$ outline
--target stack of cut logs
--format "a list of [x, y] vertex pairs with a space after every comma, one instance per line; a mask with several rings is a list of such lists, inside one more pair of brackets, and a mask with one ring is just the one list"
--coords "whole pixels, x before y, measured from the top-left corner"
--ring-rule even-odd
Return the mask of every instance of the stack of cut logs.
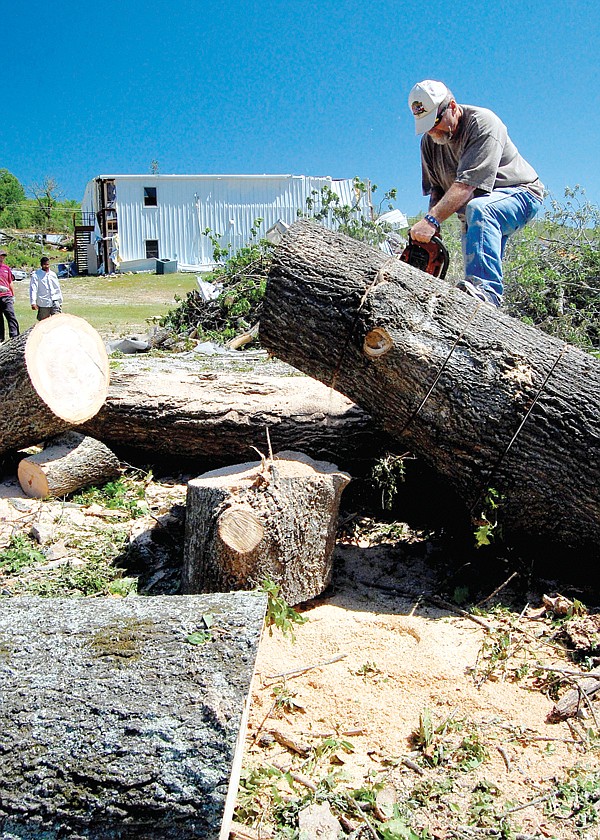
[[35, 327], [0, 347], [0, 454], [47, 442], [46, 448], [20, 462], [18, 474], [23, 491], [31, 497], [65, 496], [84, 486], [104, 482], [118, 474], [119, 462], [115, 455], [102, 443], [70, 431], [96, 414], [105, 402], [109, 384], [109, 367], [105, 348], [98, 334], [85, 320], [66, 314], [61, 314], [39, 322]]
[[[73, 429], [94, 439], [64, 438], [24, 461], [18, 472], [26, 492], [36, 496], [65, 495], [83, 484], [114, 476], [117, 462], [105, 446], [134, 448], [148, 455], [224, 465], [247, 461], [250, 450], [269, 451], [267, 429], [275, 451], [298, 452], [329, 464], [312, 466], [308, 477], [306, 462], [286, 454], [284, 460], [295, 463], [295, 476], [312, 482], [318, 472], [327, 486], [338, 472], [334, 462], [353, 469], [358, 459], [370, 460], [396, 443], [421, 457], [452, 485], [475, 520], [481, 516], [490, 489], [500, 498], [504, 537], [551, 540], [557, 546], [580, 549], [590, 567], [597, 563], [600, 540], [600, 363], [594, 358], [467, 296], [451, 286], [363, 244], [304, 220], [292, 226], [277, 248], [267, 286], [260, 326], [261, 342], [272, 354], [308, 374], [308, 378], [176, 372], [173, 364], [163, 373], [116, 374], [108, 388], [108, 365], [102, 341], [86, 322], [68, 315], [54, 316], [0, 348], [0, 454], [42, 442]], [[270, 548], [245, 574], [248, 579], [273, 569], [274, 539], [268, 517], [309, 533], [310, 529], [286, 518], [287, 505], [268, 502], [269, 493], [289, 494], [290, 469], [268, 458], [268, 466], [239, 464], [233, 473], [213, 474], [210, 495], [219, 500], [213, 514], [190, 512], [195, 534], [188, 529], [188, 555], [203, 553], [197, 568], [189, 567], [183, 586], [189, 592], [213, 577], [213, 586], [240, 586], [240, 574], [229, 565], [232, 549], [248, 564], [259, 546]], [[334, 516], [339, 498], [315, 491], [304, 517], [307, 523], [320, 504]], [[205, 508], [199, 500], [208, 480], [205, 476], [190, 491], [188, 504]], [[202, 528], [222, 542], [208, 549]], [[248, 500], [249, 488], [264, 496], [256, 506]], [[328, 543], [329, 529], [323, 528], [320, 537]], [[205, 566], [212, 551], [214, 569]]]
[[[133, 445], [159, 453], [228, 460], [271, 442], [268, 429], [277, 445], [295, 445], [317, 455], [370, 451], [371, 418], [348, 401], [315, 381], [286, 377], [247, 377], [244, 382], [223, 376], [216, 389], [214, 380], [199, 380], [197, 373], [182, 373], [177, 382], [171, 365], [168, 376], [136, 377], [132, 386], [117, 376], [110, 394], [108, 358], [100, 337], [86, 321], [64, 314], [42, 321], [30, 331], [0, 348], [0, 379], [3, 397], [0, 410], [0, 454], [42, 443], [43, 448], [20, 459], [17, 476], [24, 492], [34, 498], [65, 497], [87, 486], [103, 484], [119, 475], [120, 461], [104, 441]], [[285, 451], [266, 459], [210, 472], [189, 484], [182, 590], [186, 593], [256, 588], [265, 579], [275, 580], [288, 603], [295, 604], [320, 594], [330, 582], [340, 495], [350, 477], [328, 461], [315, 461], [304, 453]]]

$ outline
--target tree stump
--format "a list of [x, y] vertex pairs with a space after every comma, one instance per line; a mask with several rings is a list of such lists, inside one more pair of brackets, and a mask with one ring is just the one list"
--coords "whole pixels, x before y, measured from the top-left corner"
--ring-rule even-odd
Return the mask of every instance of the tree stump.
[[83, 488], [96, 484], [103, 484], [119, 475], [119, 460], [109, 448], [99, 441], [75, 432], [68, 432], [49, 441], [43, 451], [21, 460], [18, 466], [18, 479], [25, 494], [33, 498], [61, 497], [69, 495]]
[[314, 461], [301, 453], [281, 452], [271, 459], [224, 468], [206, 473], [188, 483], [182, 590], [187, 594], [256, 588], [266, 578], [277, 583], [286, 602], [293, 605], [314, 597], [324, 591], [331, 579], [333, 553], [341, 492], [351, 478], [331, 463]]
[[541, 540], [580, 550], [590, 568], [596, 567], [600, 540], [600, 363], [593, 356], [564, 343], [424, 273], [359, 242], [304, 220], [293, 225], [275, 251], [261, 314], [260, 342], [279, 358], [344, 393], [379, 421], [385, 430], [449, 480], [476, 520], [481, 516], [490, 487], [502, 497], [498, 513], [505, 537]]
[[67, 314], [60, 314], [39, 322], [31, 329], [0, 347], [0, 454], [12, 449], [19, 449], [48, 439], [93, 417], [104, 403], [108, 391], [109, 377], [109, 364], [104, 344], [95, 329], [83, 319]]

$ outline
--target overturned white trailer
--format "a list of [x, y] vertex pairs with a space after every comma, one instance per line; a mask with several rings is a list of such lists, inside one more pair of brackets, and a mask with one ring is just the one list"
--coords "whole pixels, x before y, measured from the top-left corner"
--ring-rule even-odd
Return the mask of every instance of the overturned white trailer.
[[79, 273], [152, 270], [157, 269], [166, 273], [175, 269], [196, 271], [209, 270], [214, 264], [212, 238], [216, 238], [221, 247], [236, 250], [251, 241], [256, 219], [262, 219], [258, 235], [262, 236], [279, 221], [290, 225], [297, 220], [299, 211], [306, 212], [308, 197], [319, 199], [325, 186], [338, 196], [342, 205], [359, 205], [362, 212], [370, 219], [372, 210], [369, 182], [366, 192], [357, 191], [353, 179], [288, 175], [150, 175], [98, 175], [88, 183], [82, 203], [83, 224], [76, 229], [76, 258]]

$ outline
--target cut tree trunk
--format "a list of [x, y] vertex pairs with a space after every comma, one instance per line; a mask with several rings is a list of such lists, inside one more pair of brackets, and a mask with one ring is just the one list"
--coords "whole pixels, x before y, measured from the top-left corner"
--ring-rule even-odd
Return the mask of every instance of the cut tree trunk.
[[244, 373], [235, 375], [219, 373], [204, 374], [169, 359], [165, 368], [153, 359], [153, 370], [142, 370], [149, 363], [143, 359], [134, 359], [127, 367], [127, 372], [113, 372], [107, 401], [94, 418], [83, 425], [83, 431], [113, 447], [130, 447], [153, 458], [171, 456], [223, 465], [244, 461], [254, 456], [253, 447], [268, 452], [267, 429], [274, 449], [292, 449], [305, 452], [312, 457], [344, 464], [370, 458], [391, 442], [376, 427], [369, 415], [344, 397], [313, 379], [296, 376], [273, 376]]
[[67, 314], [60, 314], [39, 322], [31, 329], [0, 347], [0, 454], [41, 442], [93, 417], [105, 401], [109, 382], [109, 363], [104, 344], [95, 329], [83, 319]]
[[182, 587], [184, 594], [257, 588], [265, 578], [279, 584], [281, 594], [288, 603], [293, 605], [314, 597], [324, 591], [330, 581], [341, 492], [351, 478], [332, 464], [314, 461], [301, 453], [281, 452], [272, 459], [215, 470], [189, 482], [187, 491], [186, 526]]
[[[27, 840], [79, 838], [89, 840], [224, 840], [228, 838], [241, 769], [252, 676], [265, 613], [266, 598], [249, 592], [185, 597], [159, 596], [144, 598], [0, 598], [0, 753], [0, 837]], [[193, 637], [208, 614], [214, 622], [202, 643]]]
[[548, 538], [569, 547], [584, 547], [597, 557], [600, 534], [600, 363], [593, 357], [468, 296], [447, 284], [365, 245], [306, 221], [295, 223], [276, 250], [261, 317], [260, 342], [275, 355], [338, 390], [363, 407], [391, 434], [450, 480], [477, 520], [490, 487], [502, 494], [499, 514], [506, 533]]
[[75, 432], [68, 432], [49, 441], [43, 451], [21, 460], [18, 466], [18, 480], [25, 494], [34, 498], [60, 497], [68, 495], [88, 486], [105, 483], [119, 474], [119, 461], [115, 454], [102, 442]]

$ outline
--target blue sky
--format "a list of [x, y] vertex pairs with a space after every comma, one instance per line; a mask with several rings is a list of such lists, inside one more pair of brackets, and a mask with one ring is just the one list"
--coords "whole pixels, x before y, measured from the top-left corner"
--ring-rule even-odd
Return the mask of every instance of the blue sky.
[[73, 2], [43, 3], [33, 0], [23, 7], [13, 2], [3, 14], [3, 126], [0, 136], [0, 168], [7, 168], [27, 187], [50, 176], [60, 184], [65, 198], [81, 199], [86, 183], [97, 174], [150, 173], [151, 162], [157, 159], [160, 173], [285, 173], [369, 178], [383, 190], [398, 188], [397, 207], [412, 215], [426, 206], [420, 190], [419, 149], [406, 99], [411, 86], [423, 77], [445, 80], [459, 102], [488, 106], [503, 119], [513, 140], [554, 196], [561, 199], [565, 186], [583, 185], [590, 201], [600, 205], [600, 75], [599, 71], [600, 11], [596, 4], [569, 2], [469, 2], [336, 0], [240, 2], [206, 0]]

